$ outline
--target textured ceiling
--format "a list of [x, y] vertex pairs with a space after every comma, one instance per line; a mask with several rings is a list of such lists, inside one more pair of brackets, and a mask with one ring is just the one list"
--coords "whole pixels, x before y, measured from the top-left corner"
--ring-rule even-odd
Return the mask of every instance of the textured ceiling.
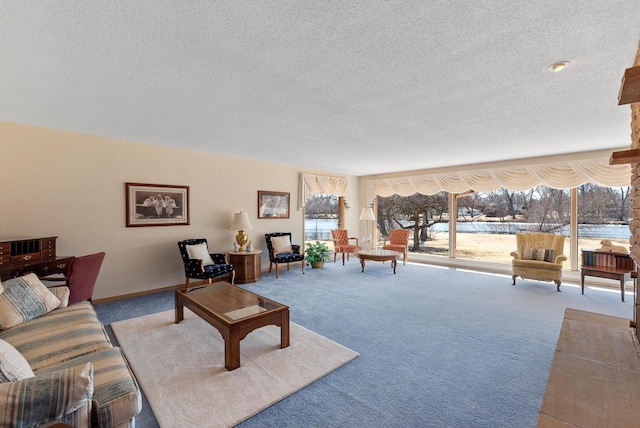
[[[125, 0], [102, 2], [84, 1], [3, 0], [0, 4], [0, 120], [297, 165], [303, 168], [364, 175], [629, 146], [630, 107], [617, 105], [617, 94], [624, 69], [632, 66], [640, 38], [640, 8], [636, 2], [613, 0], [474, 1], [265, 1]], [[572, 62], [563, 72], [551, 73], [547, 66], [562, 59]]]

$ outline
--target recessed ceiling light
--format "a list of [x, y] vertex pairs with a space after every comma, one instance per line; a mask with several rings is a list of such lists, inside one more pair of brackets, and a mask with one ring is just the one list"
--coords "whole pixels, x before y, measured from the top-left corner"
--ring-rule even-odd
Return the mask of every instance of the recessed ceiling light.
[[553, 64], [549, 66], [549, 69], [554, 72], [558, 72], [562, 70], [569, 65], [569, 61], [562, 61]]

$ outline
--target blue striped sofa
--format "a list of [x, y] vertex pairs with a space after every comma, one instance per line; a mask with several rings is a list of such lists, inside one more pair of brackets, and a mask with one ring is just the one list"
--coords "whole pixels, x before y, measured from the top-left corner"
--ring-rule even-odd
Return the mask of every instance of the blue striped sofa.
[[35, 376], [13, 382], [0, 383], [0, 426], [28, 427], [37, 424], [45, 426], [61, 422], [74, 427], [134, 427], [136, 415], [141, 411], [141, 396], [139, 387], [120, 348], [113, 347], [91, 303], [82, 302], [54, 310], [44, 315], [0, 332], [0, 338], [14, 346], [28, 362]]

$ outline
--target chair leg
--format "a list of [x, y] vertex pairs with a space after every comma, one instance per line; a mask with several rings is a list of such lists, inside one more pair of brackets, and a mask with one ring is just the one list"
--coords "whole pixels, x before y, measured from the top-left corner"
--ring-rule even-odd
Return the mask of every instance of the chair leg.
[[343, 251], [342, 256], [342, 264], [344, 267], [345, 263], [345, 254]]
[[231, 284], [234, 285], [235, 285], [235, 271], [236, 270], [232, 271], [230, 275], [231, 277]]
[[[267, 272], [271, 273], [272, 269], [273, 262], [270, 262], [269, 271]], [[277, 263], [276, 265], [276, 271], [277, 269]]]
[[290, 263], [287, 263], [287, 270], [290, 270]]
[[305, 268], [306, 261], [304, 259], [301, 263], [302, 269], [302, 274], [305, 274], [304, 268]]
[[334, 250], [334, 264], [336, 262], [337, 254], [339, 252], [335, 252]]
[[279, 278], [279, 264], [277, 263], [275, 263], [275, 268], [276, 278]]
[[186, 277], [185, 286], [185, 288], [188, 288], [189, 287], [189, 283], [190, 279], [189, 277]]
[[513, 281], [512, 285], [516, 286], [514, 285], [516, 285], [516, 281], [517, 275], [512, 275]]
[[557, 287], [557, 291], [560, 292], [561, 292], [560, 288], [561, 284], [561, 280], [555, 280], [554, 282], [556, 283]]
[[407, 255], [406, 251], [405, 253], [404, 251], [403, 264], [404, 265], [406, 265]]

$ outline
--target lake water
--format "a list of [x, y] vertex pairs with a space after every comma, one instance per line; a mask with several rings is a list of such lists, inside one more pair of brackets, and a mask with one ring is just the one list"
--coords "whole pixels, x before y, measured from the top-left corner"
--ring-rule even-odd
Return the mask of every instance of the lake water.
[[[457, 223], [457, 231], [461, 233], [495, 233], [508, 234], [535, 229], [535, 225], [527, 223], [474, 222], [470, 223]], [[578, 232], [580, 237], [591, 238], [598, 238], [629, 239], [630, 235], [629, 225], [578, 225]], [[305, 219], [305, 240], [331, 240], [331, 230], [336, 229], [338, 224], [337, 219]], [[437, 223], [430, 228], [437, 232], [448, 232], [449, 223]], [[570, 229], [568, 225], [562, 228], [562, 234], [569, 236]]]
[[338, 228], [338, 219], [305, 219], [305, 240], [332, 240], [331, 231]]

